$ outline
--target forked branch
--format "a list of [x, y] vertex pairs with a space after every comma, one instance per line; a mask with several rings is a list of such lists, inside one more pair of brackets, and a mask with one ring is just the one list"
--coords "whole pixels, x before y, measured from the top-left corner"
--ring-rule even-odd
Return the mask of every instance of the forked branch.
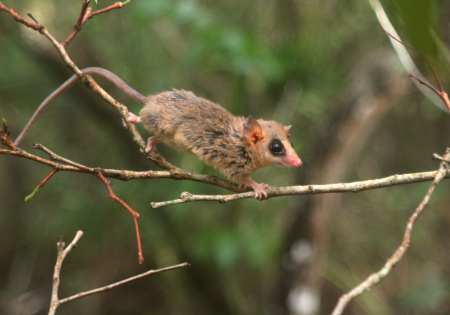
[[118, 2], [106, 8], [93, 12], [91, 8], [88, 8], [88, 6], [91, 1], [85, 0], [82, 6], [81, 12], [75, 25], [74, 25], [72, 33], [70, 34], [62, 44], [65, 49], [72, 41], [85, 24], [94, 16], [99, 14], [108, 12], [114, 9], [122, 8], [125, 4], [129, 2], [129, 0], [124, 2]]
[[83, 234], [83, 231], [78, 231], [74, 239], [66, 249], [64, 249], [65, 244], [62, 235], [57, 245], [57, 261], [55, 265], [53, 279], [52, 296], [48, 315], [54, 315], [60, 305], [89, 295], [108, 291], [116, 287], [135, 280], [158, 273], [191, 266], [189, 263], [185, 263], [164, 268], [156, 270], [150, 270], [137, 276], [131, 277], [121, 281], [99, 288], [89, 291], [84, 292], [62, 299], [58, 299], [58, 293], [60, 282], [60, 274], [63, 262], [65, 258], [72, 248], [76, 247], [76, 244]]

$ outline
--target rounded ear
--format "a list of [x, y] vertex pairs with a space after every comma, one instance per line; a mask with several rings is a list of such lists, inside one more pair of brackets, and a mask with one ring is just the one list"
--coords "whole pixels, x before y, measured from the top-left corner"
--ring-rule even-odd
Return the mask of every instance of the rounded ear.
[[245, 138], [252, 144], [256, 146], [264, 139], [264, 137], [261, 126], [260, 125], [250, 114], [243, 124], [244, 128], [243, 133], [244, 138]]
[[290, 131], [291, 125], [287, 126], [283, 126], [286, 133], [288, 133], [289, 129]]

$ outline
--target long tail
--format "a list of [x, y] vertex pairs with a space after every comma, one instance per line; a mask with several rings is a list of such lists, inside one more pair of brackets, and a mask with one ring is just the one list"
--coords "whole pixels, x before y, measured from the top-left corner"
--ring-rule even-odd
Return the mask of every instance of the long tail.
[[[138, 102], [144, 104], [146, 98], [128, 85], [121, 79], [113, 73], [105, 69], [96, 67], [89, 67], [81, 70], [83, 74], [96, 75], [102, 76], [106, 78], [112, 82], [120, 89], [129, 96]], [[77, 76], [73, 75], [62, 85], [45, 99], [39, 106], [25, 127], [20, 134], [16, 139], [14, 143], [17, 146], [27, 133], [44, 109], [54, 100], [73, 85], [79, 80]]]

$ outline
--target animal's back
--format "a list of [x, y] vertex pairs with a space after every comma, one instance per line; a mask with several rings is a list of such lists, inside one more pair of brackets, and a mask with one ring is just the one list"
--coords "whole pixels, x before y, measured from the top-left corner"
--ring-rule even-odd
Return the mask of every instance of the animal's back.
[[204, 156], [208, 154], [208, 148], [230, 142], [226, 139], [234, 134], [239, 132], [236, 122], [236, 118], [222, 107], [207, 100], [196, 96], [191, 91], [175, 90], [169, 91], [154, 95], [148, 97], [145, 105], [140, 114], [142, 122], [147, 129], [153, 132], [165, 142], [179, 150], [194, 154], [206, 161], [208, 160]]

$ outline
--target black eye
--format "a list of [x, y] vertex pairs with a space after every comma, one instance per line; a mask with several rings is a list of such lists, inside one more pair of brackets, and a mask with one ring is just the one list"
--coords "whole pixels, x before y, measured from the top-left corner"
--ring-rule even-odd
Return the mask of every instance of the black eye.
[[280, 155], [284, 154], [284, 147], [282, 143], [278, 140], [273, 140], [269, 145], [269, 150], [270, 150], [272, 154], [276, 155]]
[[294, 148], [294, 144], [290, 141], [290, 143], [292, 147], [293, 148]]

